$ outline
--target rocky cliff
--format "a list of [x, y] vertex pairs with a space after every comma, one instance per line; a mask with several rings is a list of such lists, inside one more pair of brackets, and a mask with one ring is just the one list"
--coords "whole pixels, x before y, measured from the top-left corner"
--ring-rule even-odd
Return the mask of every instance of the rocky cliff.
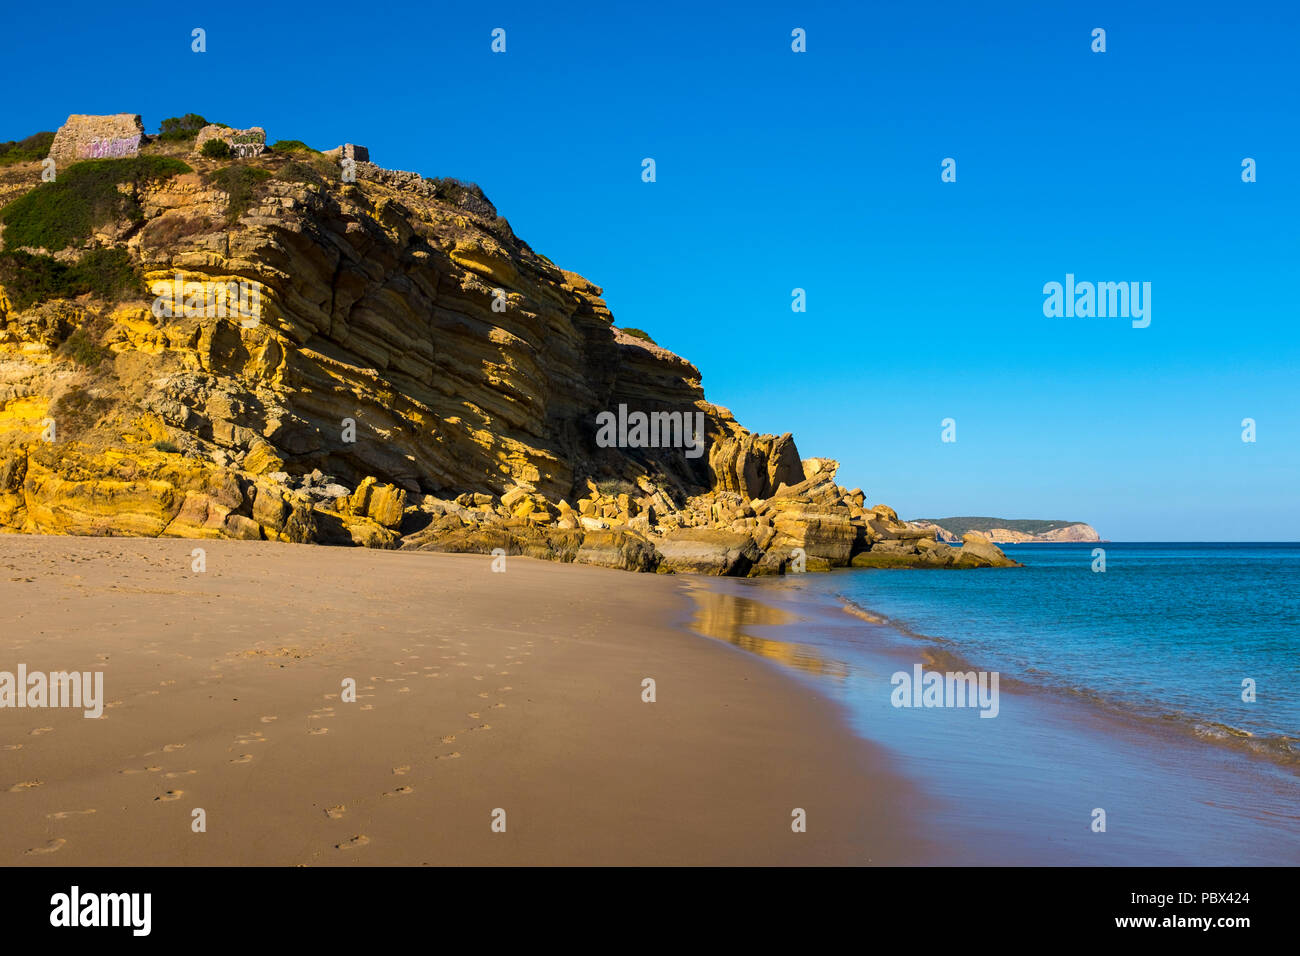
[[[752, 435], [704, 396], [699, 369], [647, 339], [617, 329], [599, 287], [555, 265], [520, 240], [477, 187], [320, 155], [297, 144], [277, 144], [256, 157], [212, 158], [189, 143], [143, 137], [137, 156], [57, 165], [57, 180], [44, 183], [39, 161], [0, 168], [0, 530], [36, 533], [217, 537], [527, 554], [641, 570], [755, 574], [846, 566], [966, 567], [1013, 564], [985, 540], [954, 548], [838, 484], [833, 459], [801, 459], [791, 436]], [[72, 120], [59, 134], [59, 160], [82, 154]]]
[[942, 519], [923, 519], [910, 522], [913, 526], [933, 530], [938, 540], [952, 542], [959, 541], [968, 534], [999, 544], [1016, 543], [1094, 542], [1103, 540], [1091, 525], [1079, 522], [985, 518], [946, 518]]

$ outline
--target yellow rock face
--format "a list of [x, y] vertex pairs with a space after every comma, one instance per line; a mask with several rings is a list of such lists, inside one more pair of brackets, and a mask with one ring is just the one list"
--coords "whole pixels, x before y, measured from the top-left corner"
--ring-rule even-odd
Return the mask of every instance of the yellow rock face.
[[[685, 528], [716, 532], [693, 543], [702, 567], [757, 567], [780, 570], [799, 547], [812, 567], [844, 564], [894, 512], [882, 507], [864, 515], [862, 497], [833, 485], [833, 459], [800, 460], [791, 436], [750, 436], [725, 409], [705, 401], [698, 368], [667, 350], [616, 328], [600, 287], [561, 269], [517, 238], [477, 188], [370, 168], [356, 183], [305, 183], [287, 170], [288, 158], [270, 154], [246, 161], [270, 173], [237, 223], [227, 222], [227, 196], [206, 179], [213, 164], [195, 159], [197, 173], [165, 180], [143, 195], [140, 228], [97, 224], [103, 242], [126, 250], [147, 284], [143, 292], [104, 302], [89, 294], [18, 309], [0, 288], [0, 531], [257, 539], [389, 547], [448, 534], [456, 547], [511, 545], [514, 551], [646, 570], [661, 557], [650, 543]], [[708, 457], [688, 458], [681, 447], [597, 447], [595, 421], [625, 405], [632, 412], [701, 415]], [[0, 170], [2, 203], [25, 191]]]

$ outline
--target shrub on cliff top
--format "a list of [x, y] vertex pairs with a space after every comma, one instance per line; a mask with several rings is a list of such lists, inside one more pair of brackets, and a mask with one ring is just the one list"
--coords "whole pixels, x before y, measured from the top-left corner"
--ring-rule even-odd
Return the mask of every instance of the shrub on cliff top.
[[[144, 214], [135, 195], [145, 182], [164, 180], [178, 174], [192, 171], [188, 165], [176, 159], [154, 156], [141, 156], [131, 158], [89, 161], [75, 164], [58, 172], [57, 181], [42, 184], [10, 203], [0, 214], [5, 223], [4, 242], [7, 249], [30, 247], [57, 251], [86, 241], [96, 226], [119, 219], [140, 223]], [[125, 193], [119, 186], [131, 187]]]
[[319, 154], [319, 151], [311, 148], [301, 141], [297, 140], [279, 140], [272, 144], [270, 148], [272, 152], [279, 154], [302, 153], [310, 153]]
[[128, 253], [122, 249], [97, 249], [86, 253], [78, 263], [66, 264], [47, 256], [34, 255], [19, 251], [0, 252], [0, 280], [14, 308], [23, 310], [38, 302], [73, 297], [89, 292], [110, 301], [142, 293], [143, 283], [135, 270]]
[[209, 125], [207, 120], [198, 114], [188, 113], [181, 117], [171, 117], [163, 120], [160, 125], [159, 139], [166, 141], [180, 141], [196, 139], [199, 132], [204, 126]]
[[37, 161], [44, 158], [48, 153], [55, 134], [51, 132], [39, 132], [20, 141], [12, 141], [0, 143], [0, 165], [10, 165], [15, 163]]
[[640, 329], [628, 327], [621, 327], [621, 331], [630, 336], [644, 340], [652, 344], [656, 344], [651, 336], [646, 332]]
[[205, 142], [200, 152], [205, 158], [216, 159], [229, 159], [233, 154], [231, 147], [223, 140], [214, 138]]

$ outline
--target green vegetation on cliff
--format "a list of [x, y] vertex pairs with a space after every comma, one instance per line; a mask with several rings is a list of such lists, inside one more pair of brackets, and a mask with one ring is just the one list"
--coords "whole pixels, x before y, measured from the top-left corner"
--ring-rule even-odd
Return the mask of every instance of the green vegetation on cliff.
[[20, 141], [11, 141], [0, 143], [0, 166], [24, 162], [38, 161], [46, 157], [55, 134], [47, 131], [37, 133]]
[[[6, 206], [0, 216], [5, 223], [4, 242], [6, 249], [43, 248], [52, 252], [85, 242], [97, 226], [121, 219], [143, 223], [144, 213], [135, 193], [144, 182], [164, 180], [193, 170], [183, 162], [169, 157], [141, 156], [132, 158], [81, 162], [59, 172], [57, 181], [43, 183]], [[133, 187], [124, 192], [122, 186]]]
[[[210, 174], [208, 178], [210, 183], [228, 194], [227, 217], [231, 224], [235, 223], [252, 204], [257, 186], [271, 178], [271, 173], [264, 169], [240, 164], [236, 164], [222, 168]], [[214, 139], [208, 143], [219, 141]]]
[[64, 263], [47, 256], [34, 255], [19, 251], [0, 252], [0, 282], [15, 307], [21, 310], [41, 301], [72, 298], [89, 291], [110, 302], [123, 296], [142, 293], [143, 285], [126, 250], [112, 248], [90, 250], [76, 263]]
[[162, 141], [177, 141], [194, 140], [202, 129], [209, 124], [205, 118], [197, 114], [189, 113], [181, 117], [172, 117], [164, 119], [161, 123], [159, 137]]
[[278, 154], [304, 153], [320, 155], [320, 151], [313, 149], [300, 140], [278, 140], [270, 146], [271, 152]]
[[1078, 524], [1085, 524], [1085, 522], [1027, 519], [1006, 519], [990, 517], [950, 517], [937, 519], [929, 518], [919, 518], [913, 520], [935, 524], [959, 536], [969, 531], [987, 532], [993, 529], [1004, 529], [1031, 534], [1041, 534]]

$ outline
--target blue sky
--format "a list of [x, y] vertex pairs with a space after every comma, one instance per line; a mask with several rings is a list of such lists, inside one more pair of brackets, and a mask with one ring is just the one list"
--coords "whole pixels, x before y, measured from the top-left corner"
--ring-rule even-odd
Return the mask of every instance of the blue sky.
[[[189, 112], [327, 149], [345, 140], [366, 144], [380, 165], [476, 181], [533, 248], [602, 286], [618, 324], [642, 328], [701, 367], [708, 396], [754, 431], [794, 432], [802, 454], [839, 458], [841, 481], [913, 518], [971, 514], [1089, 521], [1111, 540], [1300, 540], [1300, 341], [1297, 299], [1299, 9], [1292, 3], [743, 3], [728, 11], [700, 4], [490, 3], [136, 4], [131, 12], [78, 0], [59, 9], [22, 4], [6, 11], [8, 75], [32, 80], [5, 103], [0, 140], [58, 127], [68, 113], [139, 112], [152, 132], [162, 118]], [[1081, 280], [1151, 282], [1152, 325], [1136, 330], [1123, 318], [1045, 318], [1042, 286], [1069, 273]], [[207, 30], [208, 53], [190, 52], [191, 28]], [[1241, 182], [1242, 158], [1258, 161], [1258, 183]], [[944, 157], [957, 159], [957, 183], [939, 181]], [[808, 312], [790, 311], [793, 288], [807, 289]], [[489, 51], [494, 27], [506, 29], [507, 53]], [[642, 158], [656, 159], [657, 183], [641, 182]], [[807, 30], [807, 53], [790, 51], [793, 28]], [[1107, 30], [1107, 52], [1090, 52], [1093, 28]], [[1240, 441], [1244, 417], [1258, 422], [1257, 443]], [[957, 442], [940, 442], [942, 419], [956, 419]]]

